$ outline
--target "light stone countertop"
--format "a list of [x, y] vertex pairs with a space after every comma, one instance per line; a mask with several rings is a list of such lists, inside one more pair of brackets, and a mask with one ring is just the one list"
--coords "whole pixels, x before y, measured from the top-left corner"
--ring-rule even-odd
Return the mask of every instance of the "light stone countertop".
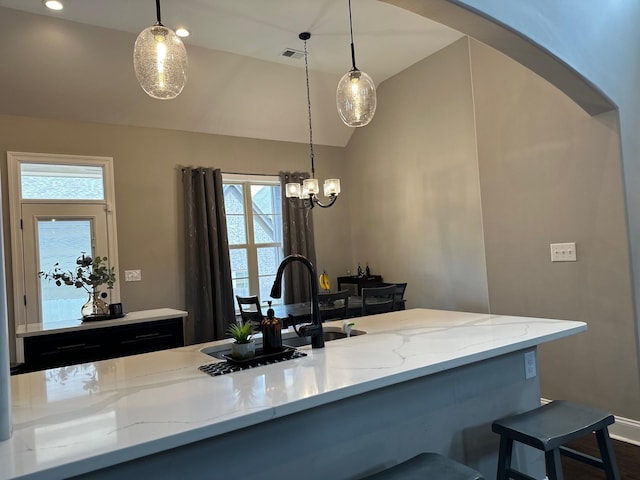
[[126, 313], [124, 317], [110, 320], [92, 321], [83, 322], [81, 318], [49, 323], [45, 325], [41, 323], [35, 323], [24, 325], [19, 325], [16, 331], [16, 337], [25, 337], [84, 330], [98, 329], [107, 327], [141, 323], [174, 318], [186, 318], [189, 312], [167, 308], [162, 308], [160, 309], [138, 311]]
[[[198, 370], [198, 366], [220, 361], [199, 351], [227, 348], [230, 340], [209, 343], [13, 376], [11, 380], [13, 434], [11, 439], [0, 443], [0, 478], [61, 478], [76, 475], [169, 449], [380, 388], [527, 348], [585, 331], [586, 324], [581, 322], [421, 309], [414, 309], [354, 319], [356, 329], [367, 331], [366, 335], [328, 342], [325, 349], [301, 348], [308, 356], [213, 378]], [[325, 326], [340, 326], [342, 322], [328, 322]]]

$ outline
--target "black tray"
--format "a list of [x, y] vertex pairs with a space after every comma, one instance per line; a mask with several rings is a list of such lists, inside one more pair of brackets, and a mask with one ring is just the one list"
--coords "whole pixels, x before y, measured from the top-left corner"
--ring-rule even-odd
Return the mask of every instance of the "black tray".
[[98, 321], [115, 319], [122, 318], [126, 316], [126, 313], [122, 313], [118, 314], [114, 314], [94, 315], [90, 315], [82, 318], [82, 322], [87, 322]]
[[256, 354], [252, 357], [244, 359], [237, 359], [228, 354], [224, 354], [220, 355], [229, 363], [241, 367], [247, 367], [271, 361], [276, 361], [289, 358], [295, 353], [296, 349], [292, 347], [284, 346], [281, 351], [273, 352], [268, 354], [264, 354], [262, 349], [256, 349]]

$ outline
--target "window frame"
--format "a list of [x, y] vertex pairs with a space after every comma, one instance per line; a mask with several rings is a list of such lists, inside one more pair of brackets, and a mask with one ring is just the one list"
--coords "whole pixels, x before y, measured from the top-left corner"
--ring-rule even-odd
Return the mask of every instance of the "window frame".
[[[7, 151], [7, 160], [9, 205], [13, 292], [13, 312], [16, 332], [21, 325], [25, 327], [30, 323], [24, 303], [24, 297], [26, 289], [26, 281], [24, 267], [24, 251], [22, 221], [22, 204], [29, 204], [88, 205], [95, 206], [104, 206], [106, 215], [107, 237], [107, 255], [109, 259], [109, 265], [113, 267], [116, 273], [116, 282], [110, 293], [110, 302], [120, 302], [119, 275], [115, 203], [115, 193], [112, 157], [57, 154], [20, 152]], [[98, 200], [46, 199], [22, 199], [21, 184], [21, 167], [23, 163], [59, 164], [102, 167], [103, 179], [104, 199]], [[20, 358], [22, 353], [21, 345], [17, 345], [17, 353]]]
[[[222, 180], [223, 186], [233, 184], [242, 186], [243, 194], [244, 221], [245, 227], [246, 243], [233, 245], [229, 243], [229, 250], [240, 249], [245, 249], [247, 252], [247, 264], [248, 272], [249, 292], [255, 292], [259, 295], [260, 289], [258, 257], [258, 248], [273, 247], [280, 247], [284, 257], [284, 240], [282, 237], [280, 242], [254, 243], [253, 212], [251, 189], [251, 185], [270, 186], [281, 186], [281, 182], [279, 176], [275, 175], [261, 175], [222, 173]], [[234, 301], [236, 313], [239, 313], [239, 308], [235, 301], [235, 296]], [[281, 300], [273, 300], [274, 305], [281, 303]], [[260, 298], [260, 302], [263, 303], [268, 300]], [[280, 216], [282, 222], [282, 212], [280, 209]]]

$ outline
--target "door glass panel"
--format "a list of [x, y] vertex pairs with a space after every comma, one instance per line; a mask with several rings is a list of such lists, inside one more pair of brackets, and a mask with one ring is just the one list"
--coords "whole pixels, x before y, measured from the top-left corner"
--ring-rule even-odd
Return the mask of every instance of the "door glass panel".
[[21, 194], [23, 199], [53, 199], [76, 200], [104, 200], [104, 191], [103, 168], [99, 166], [69, 165], [44, 164], [39, 163], [20, 163]]
[[[48, 219], [46, 220], [38, 220], [37, 225], [39, 268], [46, 273], [52, 270], [54, 265], [58, 263], [60, 269], [66, 272], [73, 272], [77, 268], [76, 260], [83, 252], [92, 256], [92, 220], [84, 219], [63, 220], [57, 219]], [[69, 286], [57, 286], [54, 281], [42, 278], [40, 282], [42, 317], [42, 322], [45, 324], [58, 321], [79, 318], [82, 305], [88, 300], [88, 292], [83, 288], [76, 288]]]

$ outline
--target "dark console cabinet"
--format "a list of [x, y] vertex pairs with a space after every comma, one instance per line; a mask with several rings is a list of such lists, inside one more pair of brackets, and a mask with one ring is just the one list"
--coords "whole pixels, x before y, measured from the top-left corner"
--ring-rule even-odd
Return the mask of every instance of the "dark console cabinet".
[[24, 337], [24, 356], [25, 362], [21, 371], [26, 372], [130, 355], [183, 346], [184, 342], [183, 329], [183, 317], [166, 319], [80, 330], [29, 336]]

